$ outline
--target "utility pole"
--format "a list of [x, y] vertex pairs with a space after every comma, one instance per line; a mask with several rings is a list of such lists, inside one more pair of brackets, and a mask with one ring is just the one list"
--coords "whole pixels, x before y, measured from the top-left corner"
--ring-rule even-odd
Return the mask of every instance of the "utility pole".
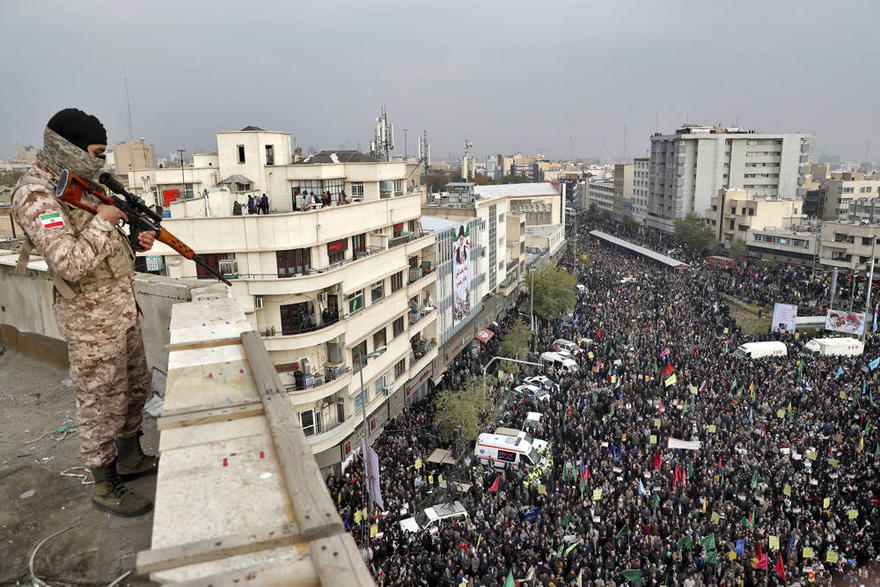
[[870, 271], [868, 276], [866, 300], [864, 316], [865, 316], [865, 322], [860, 339], [865, 340], [865, 332], [867, 328], [867, 318], [870, 307], [873, 279], [875, 260], [877, 236], [873, 233], [872, 238], [872, 248], [870, 266]]
[[405, 141], [405, 154], [404, 159], [407, 160], [408, 158], [408, 140], [407, 138], [408, 128], [404, 128], [403, 131], [404, 131]]
[[185, 198], [186, 191], [185, 186], [184, 163], [184, 153], [187, 151], [183, 149], [178, 149], [177, 152], [178, 152], [181, 171], [181, 186], [180, 197]]

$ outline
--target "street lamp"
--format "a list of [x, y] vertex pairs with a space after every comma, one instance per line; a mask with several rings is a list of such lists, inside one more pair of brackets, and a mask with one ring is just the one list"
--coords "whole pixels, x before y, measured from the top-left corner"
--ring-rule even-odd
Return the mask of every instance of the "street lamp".
[[[377, 348], [372, 352], [362, 356], [362, 364], [359, 371], [360, 379], [360, 386], [362, 401], [363, 423], [363, 446], [362, 453], [364, 472], [365, 493], [367, 497], [368, 514], [372, 512], [372, 497], [371, 495], [367, 463], [367, 450], [369, 446], [368, 407], [367, 395], [364, 386], [363, 372], [366, 366], [367, 360], [378, 357], [388, 349], [385, 345]], [[369, 542], [369, 535], [367, 539]]]

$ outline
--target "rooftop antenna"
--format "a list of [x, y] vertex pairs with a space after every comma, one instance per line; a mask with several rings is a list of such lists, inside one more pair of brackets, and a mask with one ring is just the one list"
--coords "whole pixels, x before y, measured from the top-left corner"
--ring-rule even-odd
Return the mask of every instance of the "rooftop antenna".
[[391, 152], [394, 148], [393, 131], [393, 124], [388, 123], [387, 113], [384, 106], [380, 110], [380, 115], [376, 120], [374, 140], [371, 144], [371, 154], [375, 157], [382, 161], [391, 161]]
[[659, 133], [660, 119], [660, 117], [659, 110], [655, 110], [655, 133]]
[[626, 157], [627, 147], [626, 143], [627, 141], [627, 125], [625, 121], [623, 124], [623, 161], [626, 161]]
[[127, 138], [129, 142], [133, 140], [132, 118], [131, 107], [131, 98], [129, 92], [128, 82], [127, 77], [127, 73], [124, 73], [124, 84], [126, 97], [127, 107], [127, 126], [128, 134]]

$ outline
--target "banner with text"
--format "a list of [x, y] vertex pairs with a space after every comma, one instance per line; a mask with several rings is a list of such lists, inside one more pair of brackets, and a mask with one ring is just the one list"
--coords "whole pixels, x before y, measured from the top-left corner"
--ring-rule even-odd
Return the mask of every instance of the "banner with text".
[[796, 329], [797, 305], [779, 303], [775, 303], [773, 313], [771, 331], [781, 333], [794, 334]]
[[469, 315], [471, 309], [469, 268], [470, 264], [470, 237], [468, 228], [461, 226], [458, 231], [457, 238], [452, 244], [453, 269], [452, 273], [453, 283], [453, 323], [457, 324]]

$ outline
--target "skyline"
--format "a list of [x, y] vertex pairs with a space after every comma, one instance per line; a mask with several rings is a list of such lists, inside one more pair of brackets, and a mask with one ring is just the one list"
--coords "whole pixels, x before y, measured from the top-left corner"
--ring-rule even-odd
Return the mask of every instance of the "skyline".
[[[765, 4], [751, 0], [724, 6], [686, 0], [676, 3], [677, 9], [641, 2], [558, 2], [536, 12], [532, 3], [447, 4], [442, 10], [400, 2], [292, 6], [281, 2], [266, 2], [258, 12], [203, 1], [124, 6], [101, 0], [78, 1], [75, 12], [64, 2], [53, 0], [40, 3], [4, 3], [0, 9], [5, 21], [17, 24], [0, 40], [9, 84], [0, 101], [9, 118], [0, 130], [0, 158], [9, 158], [21, 142], [41, 147], [43, 125], [57, 109], [74, 106], [96, 115], [104, 122], [111, 144], [128, 139], [124, 74], [129, 78], [134, 138], [146, 137], [163, 157], [180, 147], [192, 152], [215, 150], [213, 132], [253, 126], [292, 133], [296, 145], [324, 149], [369, 147], [375, 117], [384, 105], [395, 127], [396, 155], [415, 154], [417, 137], [426, 128], [434, 159], [460, 154], [467, 138], [479, 159], [490, 153], [541, 153], [556, 159], [595, 157], [612, 160], [645, 155], [652, 132], [671, 133], [684, 122], [735, 125], [767, 132], [807, 132], [813, 134], [813, 156], [839, 154], [845, 161], [862, 162], [868, 141], [873, 142], [867, 160], [878, 160], [880, 121], [872, 107], [880, 82], [868, 73], [873, 50], [870, 24], [880, 13], [880, 6], [868, 0], [854, 0], [830, 14], [819, 1]], [[63, 41], [32, 43], [34, 34]], [[404, 128], [408, 128], [408, 148], [404, 149]]]

